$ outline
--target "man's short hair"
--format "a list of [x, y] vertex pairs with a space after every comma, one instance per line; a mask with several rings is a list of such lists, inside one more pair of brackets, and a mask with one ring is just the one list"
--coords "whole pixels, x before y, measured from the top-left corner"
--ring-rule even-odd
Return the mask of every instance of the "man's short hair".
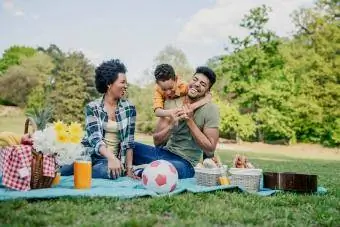
[[155, 68], [154, 74], [156, 81], [165, 81], [170, 79], [175, 80], [176, 78], [175, 72], [172, 66], [168, 64], [159, 64], [161, 65], [157, 65], [156, 70]]
[[199, 73], [204, 75], [209, 79], [210, 83], [209, 89], [211, 88], [216, 81], [216, 75], [214, 71], [208, 67], [204, 66], [200, 66], [196, 68], [195, 74], [198, 74]]

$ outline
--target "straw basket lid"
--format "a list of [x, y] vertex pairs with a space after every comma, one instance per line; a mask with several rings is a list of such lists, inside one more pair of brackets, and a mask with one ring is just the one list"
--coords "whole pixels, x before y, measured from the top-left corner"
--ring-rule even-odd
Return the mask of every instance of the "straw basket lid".
[[198, 167], [194, 167], [195, 172], [208, 173], [213, 174], [217, 174], [222, 173], [227, 171], [227, 165], [223, 165], [223, 166], [215, 168], [210, 168]]
[[262, 175], [262, 169], [255, 169], [239, 168], [230, 168], [229, 171], [230, 174], [235, 175]]

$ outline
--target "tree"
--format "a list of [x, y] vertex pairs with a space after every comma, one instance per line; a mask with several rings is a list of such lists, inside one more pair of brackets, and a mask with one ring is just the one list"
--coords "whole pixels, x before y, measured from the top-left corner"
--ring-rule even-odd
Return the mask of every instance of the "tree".
[[152, 84], [149, 85], [142, 88], [131, 84], [128, 89], [129, 99], [136, 107], [137, 115], [137, 120], [138, 120], [136, 124], [137, 130], [138, 130], [145, 133], [150, 133], [154, 131], [156, 122], [156, 118], [152, 107], [153, 106], [152, 102], [152, 98], [154, 85]]
[[52, 58], [55, 65], [55, 67], [52, 72], [52, 73], [54, 76], [59, 69], [65, 57], [65, 53], [56, 45], [54, 44], [50, 44], [48, 48], [38, 47], [37, 50], [44, 53], [48, 55]]
[[225, 101], [223, 102], [214, 92], [213, 96], [214, 102], [218, 105], [220, 114], [221, 121], [220, 126], [221, 135], [234, 138], [239, 142], [242, 140], [248, 139], [254, 135], [256, 129], [255, 124], [250, 114], [240, 114], [239, 109], [237, 105], [233, 105]]
[[[154, 64], [152, 72], [157, 65], [165, 63], [172, 65], [174, 67], [176, 74], [180, 76], [183, 80], [187, 81], [191, 78], [193, 73], [193, 69], [190, 65], [185, 54], [182, 50], [170, 45], [169, 45], [164, 48], [164, 49], [160, 51], [156, 57], [154, 59]], [[154, 78], [153, 75], [152, 78]]]
[[11, 47], [5, 50], [1, 59], [0, 60], [0, 76], [4, 74], [7, 69], [11, 66], [20, 64], [22, 59], [25, 58], [33, 56], [37, 51], [33, 48], [32, 47], [18, 46], [11, 46]]
[[242, 39], [234, 37], [230, 37], [231, 42], [234, 50], [231, 55], [225, 57], [216, 69], [224, 75], [224, 91], [231, 102], [239, 107], [242, 114], [251, 114], [256, 125], [257, 129], [257, 139], [261, 141], [265, 139], [270, 140], [280, 139], [284, 138], [289, 140], [293, 137], [293, 133], [289, 125], [290, 120], [289, 115], [285, 115], [288, 111], [285, 101], [290, 96], [290, 88], [289, 83], [283, 71], [284, 65], [283, 59], [279, 51], [279, 47], [281, 40], [271, 31], [264, 27], [269, 20], [268, 15], [270, 8], [263, 6], [251, 9], [249, 14], [245, 15], [240, 26], [249, 30], [249, 35]]
[[[33, 56], [28, 58], [23, 58], [21, 61], [21, 65], [16, 65], [10, 66], [4, 75], [0, 79], [0, 97], [13, 103], [21, 107], [26, 107], [29, 98], [34, 89], [40, 88], [44, 88], [49, 82], [50, 75], [52, 70], [54, 66], [50, 57], [42, 53], [37, 53]], [[44, 102], [40, 99], [39, 101]]]
[[[264, 6], [253, 9], [244, 18], [241, 24], [242, 27], [249, 29], [249, 35], [243, 39], [231, 37], [231, 41], [234, 46], [233, 52], [228, 55], [211, 59], [208, 63], [213, 66], [217, 73], [219, 82], [216, 87], [220, 90], [218, 94], [227, 103], [223, 110], [226, 114], [222, 114], [222, 130], [229, 132], [240, 131], [241, 127], [233, 122], [239, 122], [239, 116], [235, 112], [235, 108], [239, 108], [241, 116], [250, 114], [256, 124], [258, 140], [278, 140], [282, 139], [291, 142], [300, 141], [322, 143], [326, 145], [336, 146], [340, 144], [340, 73], [339, 66], [340, 34], [339, 17], [340, 5], [338, 1], [330, 0], [319, 0], [314, 7], [300, 10], [294, 13], [293, 19], [298, 29], [296, 33], [292, 39], [281, 39], [271, 32], [264, 28], [268, 20], [268, 8]], [[249, 124], [244, 127], [251, 127]]]
[[55, 76], [54, 87], [50, 97], [50, 102], [54, 108], [53, 120], [62, 120], [68, 123], [74, 121], [83, 122], [84, 115], [83, 111], [85, 103], [90, 99], [87, 88], [87, 82], [85, 79], [89, 76], [92, 66], [88, 65], [88, 61], [82, 53], [77, 52], [73, 52], [66, 55], [61, 64], [60, 67]]
[[86, 92], [84, 100], [84, 104], [95, 99], [100, 96], [95, 87], [94, 67], [82, 52], [72, 52], [71, 55], [75, 59], [77, 59], [77, 64], [79, 68], [79, 76], [81, 77], [85, 84], [85, 92]]
[[[72, 52], [71, 54], [75, 59], [79, 59], [77, 63], [80, 71], [79, 75], [85, 83], [86, 88], [86, 92], [85, 97], [83, 103], [87, 103], [95, 98], [99, 97], [99, 93], [96, 90], [94, 80], [94, 66], [90, 62], [84, 55], [82, 52]], [[51, 80], [56, 82], [60, 70], [63, 70], [64, 64], [65, 59], [69, 59], [70, 53], [69, 55], [63, 52], [58, 46], [54, 44], [50, 44], [49, 48], [44, 49], [43, 47], [39, 47], [38, 50], [43, 52], [49, 55], [53, 60], [55, 67], [52, 71], [52, 76]]]
[[298, 30], [288, 49], [284, 52], [287, 63], [287, 69], [296, 85], [295, 95], [300, 99], [305, 100], [305, 111], [310, 109], [309, 113], [302, 114], [295, 123], [295, 127], [297, 131], [297, 136], [304, 141], [321, 142], [327, 145], [340, 145], [338, 124], [340, 117], [340, 60], [339, 56], [340, 44], [340, 28], [337, 16], [340, 10], [340, 5], [338, 1], [326, 0], [319, 0], [313, 8], [300, 10], [295, 12], [293, 18]]

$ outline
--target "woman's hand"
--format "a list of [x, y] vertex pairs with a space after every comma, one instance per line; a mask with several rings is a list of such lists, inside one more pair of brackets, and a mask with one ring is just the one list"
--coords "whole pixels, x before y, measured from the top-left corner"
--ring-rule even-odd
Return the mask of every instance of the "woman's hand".
[[115, 179], [121, 176], [122, 170], [122, 166], [121, 162], [118, 158], [114, 157], [112, 157], [108, 159], [108, 173], [113, 175], [111, 176]]
[[133, 173], [133, 169], [131, 168], [127, 168], [127, 172], [126, 172], [128, 177], [135, 179], [140, 180], [141, 178], [137, 176]]

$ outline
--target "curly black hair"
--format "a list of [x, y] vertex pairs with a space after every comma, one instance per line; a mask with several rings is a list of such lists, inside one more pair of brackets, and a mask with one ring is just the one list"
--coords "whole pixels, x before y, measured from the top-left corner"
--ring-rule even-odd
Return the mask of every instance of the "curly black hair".
[[119, 72], [120, 73], [126, 73], [127, 70], [124, 64], [118, 59], [113, 59], [102, 63], [101, 65], [96, 68], [95, 73], [95, 82], [96, 88], [99, 93], [106, 93], [109, 85], [113, 83], [117, 80]]
[[161, 65], [157, 65], [156, 70], [155, 68], [154, 74], [156, 81], [165, 81], [170, 79], [175, 80], [176, 77], [175, 72], [172, 66], [168, 64], [159, 64]]
[[208, 67], [204, 66], [200, 66], [196, 68], [195, 74], [198, 74], [199, 73], [204, 75], [209, 79], [210, 83], [209, 89], [213, 86], [216, 81], [216, 75], [214, 71]]

